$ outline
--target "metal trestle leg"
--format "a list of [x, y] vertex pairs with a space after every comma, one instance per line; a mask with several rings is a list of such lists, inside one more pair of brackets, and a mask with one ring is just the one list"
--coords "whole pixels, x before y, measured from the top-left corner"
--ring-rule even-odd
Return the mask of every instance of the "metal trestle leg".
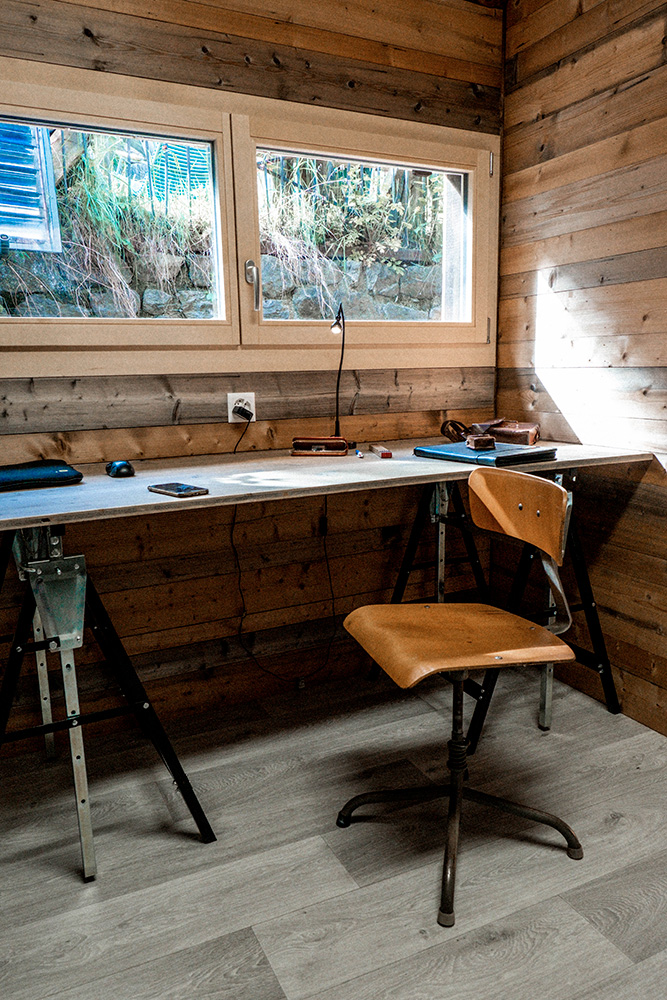
[[[69, 731], [69, 738], [81, 848], [84, 880], [88, 881], [94, 878], [97, 872], [84, 748], [82, 727], [73, 724]], [[73, 650], [60, 652], [66, 713], [69, 718], [79, 717], [80, 713], [78, 690], [76, 678]]]

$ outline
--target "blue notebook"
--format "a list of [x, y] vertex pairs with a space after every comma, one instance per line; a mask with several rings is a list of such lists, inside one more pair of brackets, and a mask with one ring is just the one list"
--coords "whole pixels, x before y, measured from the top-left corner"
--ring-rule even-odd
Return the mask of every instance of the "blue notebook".
[[495, 449], [486, 451], [468, 448], [465, 442], [448, 443], [433, 445], [416, 446], [413, 451], [416, 456], [435, 459], [464, 462], [488, 466], [508, 466], [531, 462], [549, 461], [556, 459], [556, 448], [551, 446], [531, 445], [518, 445], [496, 442]]

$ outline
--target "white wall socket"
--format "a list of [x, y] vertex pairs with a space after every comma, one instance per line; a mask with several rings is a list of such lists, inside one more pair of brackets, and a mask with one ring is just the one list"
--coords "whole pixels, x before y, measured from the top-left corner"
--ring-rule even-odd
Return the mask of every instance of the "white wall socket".
[[235, 422], [246, 423], [244, 417], [233, 413], [233, 407], [238, 404], [252, 411], [252, 415], [251, 422], [256, 421], [255, 400], [255, 392], [235, 392], [233, 393], [227, 393], [228, 419], [230, 423]]

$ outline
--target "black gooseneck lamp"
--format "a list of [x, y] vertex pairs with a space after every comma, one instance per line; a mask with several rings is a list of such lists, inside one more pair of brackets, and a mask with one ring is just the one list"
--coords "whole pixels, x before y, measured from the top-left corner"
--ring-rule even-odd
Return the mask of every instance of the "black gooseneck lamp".
[[342, 301], [338, 309], [336, 316], [330, 328], [332, 333], [341, 334], [341, 347], [340, 358], [337, 377], [335, 401], [335, 414], [334, 437], [340, 437], [339, 401], [341, 376], [344, 357], [345, 343], [345, 319]]

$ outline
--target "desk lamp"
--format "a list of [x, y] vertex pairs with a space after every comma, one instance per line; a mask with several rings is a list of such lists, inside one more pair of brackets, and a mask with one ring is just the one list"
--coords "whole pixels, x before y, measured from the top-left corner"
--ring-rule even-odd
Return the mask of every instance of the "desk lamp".
[[335, 318], [330, 328], [333, 333], [337, 334], [341, 334], [341, 351], [336, 384], [335, 407], [335, 414], [334, 437], [340, 437], [339, 403], [340, 385], [345, 346], [345, 320], [342, 302], [341, 301]]
[[348, 450], [348, 442], [340, 434], [339, 404], [340, 384], [345, 348], [345, 320], [342, 301], [330, 329], [334, 334], [341, 334], [341, 350], [337, 376], [335, 402], [335, 414], [334, 435], [329, 437], [307, 438], [293, 438], [291, 455], [346, 455]]

